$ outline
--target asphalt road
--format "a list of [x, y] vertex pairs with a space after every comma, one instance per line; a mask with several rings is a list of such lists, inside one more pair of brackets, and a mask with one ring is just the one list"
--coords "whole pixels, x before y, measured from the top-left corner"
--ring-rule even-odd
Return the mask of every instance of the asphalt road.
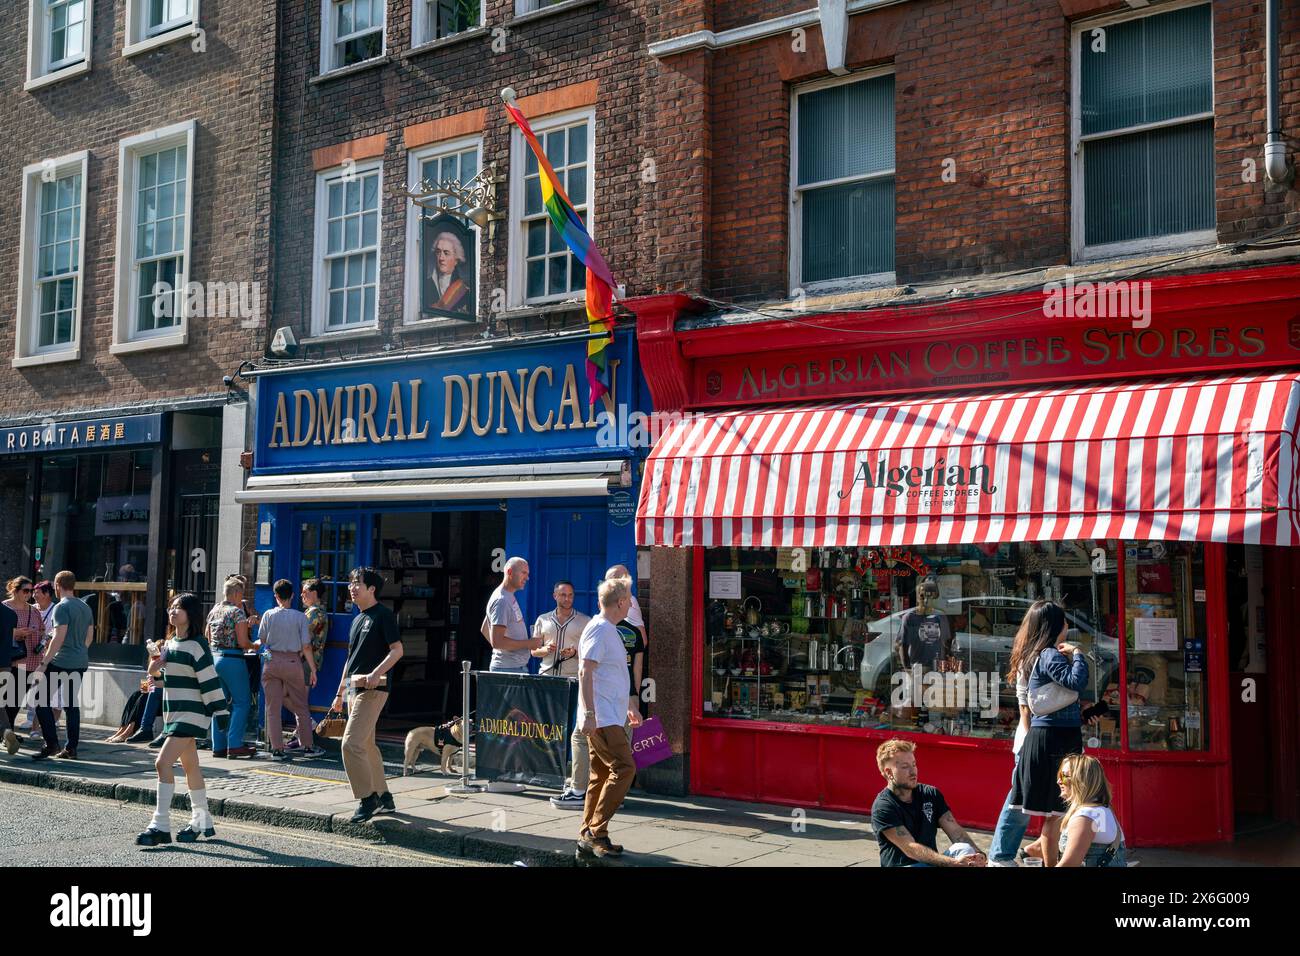
[[[0, 866], [147, 866], [172, 867], [268, 866], [285, 867], [322, 866], [393, 866], [416, 867], [483, 866], [475, 862], [360, 841], [323, 833], [308, 833], [216, 818], [216, 839], [147, 849], [134, 846], [134, 837], [147, 826], [153, 810], [147, 806], [0, 783]], [[189, 811], [172, 809], [173, 833], [188, 821]]]

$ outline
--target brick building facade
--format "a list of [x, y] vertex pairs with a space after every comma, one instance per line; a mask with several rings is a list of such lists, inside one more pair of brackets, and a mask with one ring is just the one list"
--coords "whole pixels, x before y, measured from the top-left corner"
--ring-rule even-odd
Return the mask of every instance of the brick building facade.
[[[1300, 365], [1299, 194], [1292, 174], [1274, 183], [1265, 173], [1265, 138], [1278, 133], [1293, 172], [1300, 110], [1300, 8], [1277, 3], [1276, 125], [1266, 123], [1266, 2], [1097, 2], [1093, 0], [854, 0], [816, 5], [795, 0], [740, 4], [691, 0], [647, 9], [646, 35], [655, 110], [647, 115], [646, 141], [658, 168], [658, 193], [642, 226], [652, 250], [654, 294], [629, 302], [656, 411], [717, 414], [671, 431], [649, 459], [639, 515], [639, 542], [651, 541], [655, 588], [687, 598], [658, 610], [654, 634], [657, 664], [673, 661], [681, 679], [659, 679], [658, 710], [679, 758], [654, 770], [697, 793], [865, 811], [879, 786], [873, 748], [893, 730], [918, 734], [928, 781], [963, 797], [968, 821], [991, 827], [1005, 793], [1009, 758], [979, 730], [856, 715], [871, 682], [821, 666], [816, 685], [779, 654], [768, 672], [718, 639], [723, 613], [755, 609], [715, 599], [710, 571], [731, 571], [761, 615], [805, 617], [808, 597], [787, 598], [781, 586], [813, 589], [789, 562], [790, 546], [835, 569], [882, 544], [911, 548], [948, 568], [977, 564], [1009, 540], [983, 528], [949, 540], [949, 524], [905, 529], [863, 503], [860, 528], [825, 517], [839, 513], [784, 469], [815, 449], [809, 469], [850, 447], [884, 462], [944, 453], [948, 433], [908, 446], [932, 412], [957, 419], [994, 388], [1015, 394], [1049, 381], [1085, 390], [1098, 380], [1151, 375], [1160, 388], [1182, 376], [1277, 375], [1289, 383]], [[1300, 818], [1300, 787], [1291, 766], [1300, 712], [1289, 686], [1297, 658], [1284, 617], [1295, 596], [1295, 549], [1204, 534], [1194, 545], [1213, 557], [1207, 623], [1184, 625], [1183, 637], [1223, 648], [1207, 679], [1215, 728], [1196, 754], [1158, 754], [1159, 771], [1141, 768], [1155, 744], [1140, 705], [1099, 749], [1133, 843], [1233, 838], [1233, 811]], [[1242, 708], [1231, 693], [1241, 668], [1238, 579], [1269, 590], [1253, 626], [1270, 656], [1268, 706]], [[1075, 280], [1155, 289], [1148, 315], [1054, 311], [1047, 303]], [[919, 394], [917, 431], [821, 434], [812, 401], [834, 401], [865, 417]], [[1046, 342], [1061, 344], [1059, 372], [989, 353], [989, 341]], [[1140, 343], [1138, 350], [1086, 352], [1068, 344], [1081, 334]], [[1218, 796], [1184, 815], [1163, 813], [1186, 786]], [[1256, 350], [1206, 347], [1245, 328], [1268, 342]], [[866, 661], [869, 646], [846, 640], [833, 621], [823, 642]], [[736, 447], [752, 453], [752, 471], [716, 476]], [[995, 430], [965, 437], [964, 446], [1015, 443]], [[1148, 461], [1144, 477], [1153, 486], [1170, 481], [1169, 468]], [[1171, 672], [1195, 684], [1192, 664], [1171, 653]], [[1083, 488], [1082, 458], [1062, 471]], [[932, 368], [931, 355], [960, 355], [967, 360]], [[1130, 634], [1123, 656], [1131, 670], [1139, 651]], [[729, 418], [736, 406], [772, 417]], [[1228, 759], [1250, 769], [1228, 780]], [[910, 608], [900, 589], [890, 611]], [[1069, 516], [1097, 511], [1073, 501]]]
[[228, 398], [222, 379], [264, 349], [267, 290], [275, 7], [255, 0], [170, 0], [162, 5], [133, 0], [21, 0], [0, 12], [0, 47], [6, 51], [0, 106], [1, 152], [13, 199], [0, 227], [0, 311], [7, 317], [0, 385], [0, 422], [6, 429], [4, 484], [20, 490], [26, 503], [0, 547], [7, 572], [46, 578], [68, 566], [86, 583], [97, 578], [146, 590], [116, 589], [131, 610], [126, 630], [107, 622], [101, 635], [129, 645], [160, 632], [166, 591], [193, 588], [212, 601], [217, 574], [237, 570], [241, 517], [230, 519], [223, 567], [217, 541], [223, 410]]

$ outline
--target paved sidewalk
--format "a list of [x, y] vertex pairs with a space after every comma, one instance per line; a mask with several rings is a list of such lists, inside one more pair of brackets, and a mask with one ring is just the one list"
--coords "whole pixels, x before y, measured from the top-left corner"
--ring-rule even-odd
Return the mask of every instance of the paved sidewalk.
[[[493, 862], [570, 866], [580, 863], [574, 850], [580, 812], [551, 807], [552, 790], [530, 789], [522, 794], [482, 793], [465, 796], [448, 795], [446, 786], [459, 780], [441, 775], [435, 763], [421, 763], [417, 774], [403, 778], [399, 764], [387, 764], [398, 813], [357, 825], [347, 822], [356, 806], [336, 755], [284, 765], [265, 759], [225, 760], [200, 751], [212, 811], [216, 816], [382, 841], [392, 845]], [[878, 853], [868, 818], [848, 814], [694, 797], [676, 798], [633, 792], [614, 821], [610, 836], [628, 851], [621, 861], [599, 861], [603, 866], [879, 866]], [[85, 730], [77, 761], [32, 761], [30, 744], [13, 757], [0, 753], [0, 780], [150, 805], [155, 802], [154, 752], [143, 745], [104, 744], [107, 731]], [[1230, 845], [1201, 852], [1142, 850], [1136, 854], [1143, 866], [1238, 865]], [[176, 807], [189, 810], [183, 775], [178, 765]], [[988, 833], [976, 833], [978, 841], [987, 848]], [[148, 811], [141, 807], [141, 828], [148, 822]]]

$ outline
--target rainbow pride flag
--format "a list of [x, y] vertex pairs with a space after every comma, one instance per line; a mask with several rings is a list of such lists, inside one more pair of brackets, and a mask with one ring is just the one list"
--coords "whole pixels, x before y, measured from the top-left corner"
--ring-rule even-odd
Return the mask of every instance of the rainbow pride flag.
[[591, 238], [524, 115], [514, 104], [515, 92], [509, 87], [501, 92], [507, 112], [521, 131], [538, 162], [543, 203], [552, 224], [573, 254], [586, 267], [586, 312], [592, 338], [588, 341], [586, 371], [589, 388], [589, 404], [593, 405], [611, 389], [608, 349], [612, 344], [614, 326], [613, 293], [616, 283], [602, 254]]

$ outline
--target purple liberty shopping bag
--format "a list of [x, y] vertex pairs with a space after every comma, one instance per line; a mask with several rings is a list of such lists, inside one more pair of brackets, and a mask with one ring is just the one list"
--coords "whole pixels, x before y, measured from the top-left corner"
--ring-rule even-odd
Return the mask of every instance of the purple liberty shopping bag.
[[636, 768], [640, 770], [671, 757], [672, 751], [659, 718], [651, 716], [633, 731], [632, 748]]

